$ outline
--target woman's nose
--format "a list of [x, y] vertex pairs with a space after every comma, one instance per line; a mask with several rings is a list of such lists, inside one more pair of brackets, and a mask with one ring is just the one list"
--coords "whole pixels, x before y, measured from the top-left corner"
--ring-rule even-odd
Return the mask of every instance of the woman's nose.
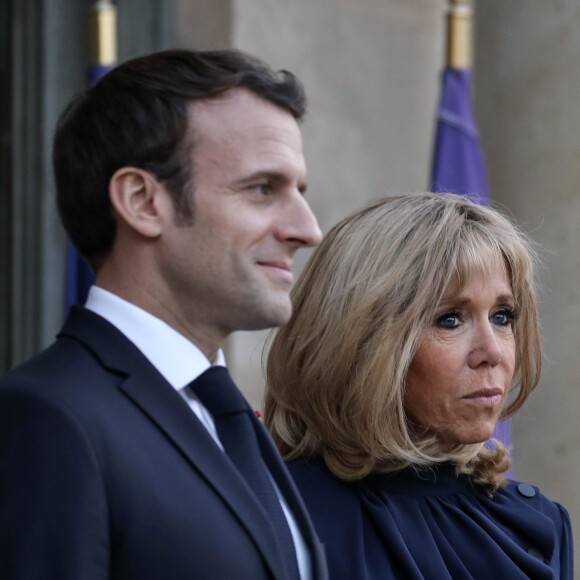
[[502, 351], [501, 342], [491, 322], [487, 321], [478, 325], [474, 333], [474, 339], [468, 362], [472, 368], [485, 364], [492, 366], [498, 365], [502, 358]]

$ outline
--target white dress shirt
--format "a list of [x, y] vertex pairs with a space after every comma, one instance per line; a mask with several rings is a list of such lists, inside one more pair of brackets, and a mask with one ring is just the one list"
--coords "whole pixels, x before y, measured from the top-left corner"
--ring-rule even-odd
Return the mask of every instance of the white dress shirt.
[[[112, 293], [97, 286], [91, 286], [85, 307], [104, 318], [119, 330], [132, 342], [167, 381], [184, 399], [206, 429], [223, 451], [223, 447], [219, 439], [213, 418], [188, 386], [195, 379], [212, 366], [210, 362], [196, 345], [163, 321]], [[312, 578], [310, 555], [293, 515], [275, 484], [274, 484], [294, 540], [301, 579], [308, 580]], [[219, 349], [214, 365], [225, 366], [224, 353]]]

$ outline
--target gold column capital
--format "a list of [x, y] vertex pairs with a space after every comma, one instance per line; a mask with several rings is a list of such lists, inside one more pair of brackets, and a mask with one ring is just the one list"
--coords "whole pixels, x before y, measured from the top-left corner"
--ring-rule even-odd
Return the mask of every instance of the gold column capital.
[[115, 65], [117, 58], [117, 10], [114, 4], [109, 0], [98, 0], [92, 4], [91, 11], [91, 62], [93, 65], [108, 66]]

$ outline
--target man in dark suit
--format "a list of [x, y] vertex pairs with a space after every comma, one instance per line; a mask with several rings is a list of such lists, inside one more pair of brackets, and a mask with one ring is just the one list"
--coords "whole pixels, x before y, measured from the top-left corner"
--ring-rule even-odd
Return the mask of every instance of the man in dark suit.
[[73, 99], [60, 118], [54, 142], [54, 163], [60, 215], [72, 241], [97, 273], [85, 307], [74, 307], [53, 346], [0, 379], [0, 576], [3, 580], [184, 579], [320, 579], [326, 577], [323, 554], [301, 499], [264, 430], [226, 374], [221, 346], [228, 335], [238, 329], [260, 329], [285, 324], [291, 313], [289, 293], [293, 255], [297, 249], [317, 244], [322, 234], [304, 196], [306, 173], [299, 126], [306, 105], [300, 83], [288, 72], [275, 73], [260, 61], [237, 51], [167, 51], [127, 62], [105, 76], [96, 86]]

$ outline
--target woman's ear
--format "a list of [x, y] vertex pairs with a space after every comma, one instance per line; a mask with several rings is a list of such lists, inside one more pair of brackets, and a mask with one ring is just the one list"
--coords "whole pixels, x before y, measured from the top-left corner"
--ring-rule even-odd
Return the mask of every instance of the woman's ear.
[[121, 168], [114, 173], [109, 183], [109, 197], [118, 219], [140, 235], [150, 238], [158, 237], [162, 233], [163, 215], [166, 204], [164, 198], [168, 195], [163, 185], [149, 172], [139, 168], [129, 166]]

